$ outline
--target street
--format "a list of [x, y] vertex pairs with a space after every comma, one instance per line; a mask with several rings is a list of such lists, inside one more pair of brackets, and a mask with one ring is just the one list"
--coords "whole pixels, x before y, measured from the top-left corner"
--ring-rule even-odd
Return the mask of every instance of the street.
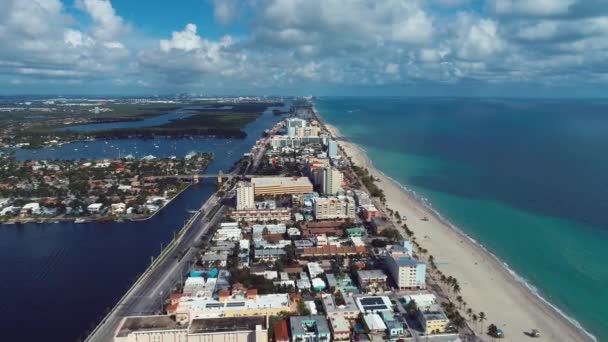
[[[192, 248], [210, 228], [214, 227], [223, 217], [224, 206], [220, 207], [211, 218], [207, 217], [212, 207], [220, 201], [214, 193], [198, 211], [204, 215], [197, 214], [191, 226], [179, 240], [176, 246], [167, 253], [153, 269], [148, 269], [142, 278], [133, 286], [105, 319], [100, 323], [96, 329], [85, 341], [100, 342], [112, 341], [115, 332], [124, 316], [128, 316], [157, 314], [161, 312], [164, 301], [174, 286], [188, 269], [194, 257], [196, 249]], [[177, 260], [180, 253], [187, 251], [181, 258], [179, 262]]]

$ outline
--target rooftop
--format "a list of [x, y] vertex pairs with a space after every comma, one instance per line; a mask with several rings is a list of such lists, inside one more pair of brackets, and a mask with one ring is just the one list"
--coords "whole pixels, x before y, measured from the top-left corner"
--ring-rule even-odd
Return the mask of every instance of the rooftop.
[[136, 317], [128, 317], [124, 319], [122, 324], [119, 329], [117, 336], [122, 337], [128, 336], [131, 332], [142, 331], [168, 330], [183, 329], [175, 320], [168, 316], [140, 316]]
[[389, 298], [385, 296], [364, 296], [358, 297], [355, 300], [360, 311], [365, 313], [366, 312], [377, 312], [389, 310], [392, 310], [392, 305]]
[[337, 317], [331, 317], [329, 318], [332, 329], [335, 332], [350, 332], [350, 326], [347, 320], [344, 318], [340, 316], [335, 316]]
[[251, 181], [256, 187], [263, 186], [271, 186], [282, 185], [293, 186], [297, 185], [302, 186], [312, 186], [310, 180], [306, 177], [256, 177], [251, 179]]
[[384, 271], [378, 269], [375, 269], [371, 270], [361, 270], [357, 271], [357, 273], [360, 279], [370, 279], [385, 278], [387, 277]]
[[364, 315], [364, 320], [366, 324], [370, 331], [383, 331], [387, 328], [384, 322], [381, 317], [377, 314], [369, 313], [371, 314], [368, 314]]
[[256, 330], [256, 326], [260, 326], [264, 329], [266, 329], [266, 316], [250, 316], [248, 317], [239, 317], [238, 319], [228, 318], [218, 318], [194, 319], [191, 323], [189, 329], [189, 334], [198, 334], [212, 332], [235, 331]]
[[322, 333], [329, 333], [329, 328], [327, 320], [324, 316], [320, 315], [312, 315], [308, 316], [290, 316], [290, 325], [291, 333], [292, 337], [296, 335], [303, 335], [307, 333], [308, 329], [313, 326], [317, 332]]

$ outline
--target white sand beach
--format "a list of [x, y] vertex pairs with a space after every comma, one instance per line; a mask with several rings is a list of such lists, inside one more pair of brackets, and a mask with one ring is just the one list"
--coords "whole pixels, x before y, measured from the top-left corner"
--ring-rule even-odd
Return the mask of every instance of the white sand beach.
[[[438, 268], [446, 275], [457, 278], [461, 287], [461, 295], [475, 313], [484, 312], [488, 319], [484, 323], [484, 331], [489, 324], [494, 323], [505, 332], [505, 341], [593, 341], [592, 337], [587, 335], [535, 294], [512, 274], [490, 253], [472, 241], [468, 237], [437, 218], [432, 211], [420, 203], [407, 191], [375, 168], [365, 153], [356, 145], [343, 138], [335, 127], [324, 123], [334, 136], [339, 138], [339, 144], [356, 165], [368, 168], [371, 174], [380, 179], [378, 184], [385, 193], [387, 206], [408, 218], [406, 224], [415, 234], [420, 245], [438, 260], [449, 263]], [[537, 328], [541, 333], [541, 337], [532, 339], [523, 333]], [[488, 335], [480, 334], [481, 324], [469, 324], [481, 336], [485, 336], [484, 340], [489, 340]], [[422, 221], [425, 216], [429, 221]], [[467, 317], [463, 311], [463, 317]]]

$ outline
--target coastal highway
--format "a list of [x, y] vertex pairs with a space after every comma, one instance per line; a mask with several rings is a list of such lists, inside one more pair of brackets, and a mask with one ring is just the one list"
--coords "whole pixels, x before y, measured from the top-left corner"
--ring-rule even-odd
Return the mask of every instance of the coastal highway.
[[[196, 248], [191, 248], [201, 241], [202, 237], [222, 219], [225, 208], [221, 203], [215, 192], [194, 215], [189, 228], [185, 228], [182, 236], [178, 238], [176, 245], [172, 248], [165, 249], [153, 266], [147, 269], [144, 273], [112, 310], [88, 337], [85, 341], [90, 342], [103, 342], [112, 341], [115, 333], [118, 328], [123, 317], [137, 315], [152, 315], [161, 312], [161, 304], [184, 273], [186, 272], [194, 258]], [[218, 210], [210, 210], [216, 205], [220, 205]], [[185, 250], [186, 252], [178, 262], [178, 258]]]

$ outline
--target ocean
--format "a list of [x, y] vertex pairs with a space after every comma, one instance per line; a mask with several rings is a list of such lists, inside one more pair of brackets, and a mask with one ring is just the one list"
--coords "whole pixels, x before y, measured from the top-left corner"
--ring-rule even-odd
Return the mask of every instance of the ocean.
[[316, 99], [315, 104], [319, 113], [349, 139], [363, 148], [378, 169], [413, 191], [450, 222], [486, 247], [521, 277], [542, 296], [602, 341], [608, 339], [608, 194], [608, 100], [501, 99], [362, 97], [333, 97]]

